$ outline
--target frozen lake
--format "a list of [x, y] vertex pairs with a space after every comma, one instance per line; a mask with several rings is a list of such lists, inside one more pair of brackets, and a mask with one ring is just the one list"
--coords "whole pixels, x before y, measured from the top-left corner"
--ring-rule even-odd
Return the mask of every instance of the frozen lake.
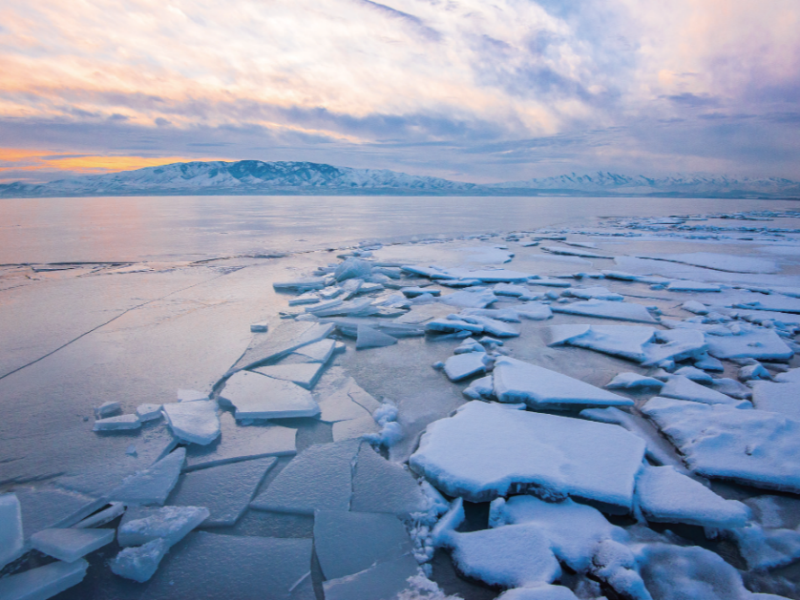
[[[800, 599], [800, 408], [796, 335], [800, 330], [800, 217], [793, 202], [705, 199], [320, 196], [5, 199], [0, 204], [0, 490], [14, 493], [22, 506], [22, 553], [39, 530], [68, 527], [117, 501], [129, 506], [123, 520], [111, 511], [101, 530], [165, 516], [136, 504], [207, 508], [194, 532], [153, 535], [174, 544], [146, 584], [113, 574], [131, 569], [114, 556], [147, 540], [131, 534], [85, 554], [87, 575], [55, 574], [73, 585], [58, 598], [137, 599], [204, 597], [349, 600], [493, 599], [508, 589], [560, 584], [551, 597], [673, 599], [709, 579], [718, 586], [696, 599], [762, 599], [754, 591]], [[32, 568], [56, 564], [51, 545], [41, 541], [21, 558], [0, 548], [0, 588]], [[135, 429], [95, 431], [96, 408], [114, 401]], [[418, 563], [443, 592], [424, 587], [396, 596]], [[8, 510], [1, 495], [0, 540], [12, 540]], [[696, 445], [694, 424], [704, 422], [709, 440]], [[254, 323], [266, 323], [269, 333], [250, 333]], [[526, 599], [509, 591], [504, 600]]]

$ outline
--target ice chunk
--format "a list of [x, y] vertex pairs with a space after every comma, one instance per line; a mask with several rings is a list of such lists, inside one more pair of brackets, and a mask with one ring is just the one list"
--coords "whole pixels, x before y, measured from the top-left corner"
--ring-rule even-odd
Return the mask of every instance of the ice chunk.
[[643, 389], [652, 388], [659, 389], [665, 384], [657, 379], [630, 372], [625, 372], [617, 374], [605, 387], [608, 389]]
[[96, 419], [102, 419], [116, 415], [120, 414], [123, 411], [119, 402], [109, 401], [94, 409], [94, 414]]
[[479, 291], [461, 291], [442, 296], [439, 302], [453, 306], [468, 308], [485, 308], [495, 302], [498, 298], [491, 290], [483, 289]]
[[106, 504], [104, 500], [90, 497], [76, 492], [54, 488], [35, 489], [25, 488], [16, 488], [14, 492], [21, 506], [22, 524], [24, 536], [27, 541], [36, 532], [49, 528], [69, 527], [96, 511]]
[[157, 538], [141, 546], [125, 548], [117, 554], [115, 558], [108, 562], [112, 572], [119, 576], [142, 583], [150, 580], [155, 573], [161, 561], [169, 549], [169, 545], [163, 538]]
[[607, 288], [599, 286], [584, 288], [572, 288], [567, 292], [570, 296], [586, 300], [593, 299], [611, 301], [623, 301], [624, 297], [619, 294], [611, 292]]
[[409, 463], [413, 470], [429, 479], [438, 489], [451, 496], [461, 496], [470, 501], [484, 501], [512, 493], [522, 493], [529, 490], [539, 495], [560, 498], [570, 496], [598, 501], [626, 511], [630, 509], [633, 497], [634, 479], [644, 455], [645, 445], [641, 439], [617, 426], [525, 411], [515, 411], [482, 402], [470, 402], [459, 409], [454, 416], [430, 424], [421, 439], [418, 450], [411, 456]]
[[87, 561], [80, 559], [71, 563], [57, 562], [0, 579], [0, 598], [7, 600], [46, 600], [80, 583], [84, 578], [89, 565]]
[[31, 536], [31, 544], [33, 548], [43, 553], [63, 561], [71, 563], [88, 554], [112, 542], [116, 532], [112, 529], [86, 529], [64, 528], [52, 528], [40, 531]]
[[637, 501], [646, 519], [652, 522], [683, 523], [711, 528], [725, 529], [743, 526], [749, 516], [749, 508], [740, 502], [732, 500], [725, 500], [698, 482], [678, 472], [670, 465], [660, 467], [646, 467], [639, 475], [636, 486], [636, 495]]
[[448, 317], [454, 319], [482, 325], [484, 333], [498, 337], [516, 337], [520, 335], [518, 331], [511, 326], [499, 320], [484, 316], [463, 312], [459, 315], [452, 315]]
[[597, 543], [605, 539], [616, 539], [623, 542], [628, 538], [624, 530], [609, 523], [603, 515], [595, 508], [577, 503], [569, 499], [555, 503], [547, 502], [531, 496], [515, 496], [506, 501], [499, 499], [494, 501], [491, 508], [490, 521], [493, 527], [508, 525], [527, 524], [539, 532], [546, 540], [557, 558], [575, 571], [584, 572], [588, 570]]
[[707, 404], [724, 404], [734, 406], [739, 406], [743, 403], [714, 390], [703, 386], [681, 375], [674, 375], [669, 377], [667, 381], [661, 390], [660, 395], [665, 397]]
[[378, 348], [392, 345], [398, 342], [397, 338], [386, 334], [366, 325], [359, 325], [357, 329], [357, 336], [356, 349]]
[[186, 472], [199, 469], [269, 456], [287, 456], [296, 454], [296, 429], [275, 425], [258, 423], [246, 426], [238, 425], [230, 413], [224, 411], [220, 417], [221, 435], [219, 439], [206, 446], [190, 445], [186, 451]]
[[78, 529], [99, 527], [108, 523], [114, 520], [125, 513], [125, 505], [120, 502], [111, 502], [106, 508], [82, 520], [73, 526]]
[[784, 528], [765, 529], [754, 523], [750, 523], [746, 526], [729, 532], [737, 544], [741, 555], [745, 560], [749, 569], [771, 569], [789, 564], [800, 558], [800, 531]]
[[529, 294], [530, 290], [526, 287], [521, 285], [505, 283], [499, 283], [494, 286], [493, 290], [496, 295], [503, 296], [517, 297]]
[[163, 405], [153, 404], [140, 404], [136, 410], [136, 414], [139, 418], [141, 422], [145, 422], [160, 419], [162, 415], [161, 410]]
[[[291, 306], [298, 306], [302, 305], [315, 304], [320, 302], [320, 297], [317, 293], [313, 292], [307, 292], [295, 298], [289, 300], [288, 305]], [[251, 333], [252, 331], [252, 324], [251, 326]]]
[[170, 505], [177, 506], [206, 507], [211, 513], [204, 523], [204, 527], [231, 526], [235, 524], [247, 508], [253, 496], [269, 470], [273, 467], [277, 459], [272, 457], [243, 461], [190, 472], [183, 474], [169, 499]]
[[653, 365], [669, 360], [676, 361], [697, 358], [704, 356], [708, 347], [703, 332], [691, 329], [678, 329], [676, 330], [656, 330], [654, 342], [647, 345], [645, 349], [647, 358], [644, 364]]
[[694, 314], [701, 315], [707, 315], [710, 310], [708, 306], [702, 303], [692, 300], [691, 300], [681, 304], [683, 309]]
[[533, 275], [521, 272], [499, 268], [494, 268], [479, 270], [471, 270], [463, 268], [453, 268], [445, 270], [448, 278], [461, 279], [476, 279], [486, 283], [524, 283]]
[[253, 333], [264, 333], [268, 331], [269, 327], [268, 322], [257, 322], [259, 323], [254, 323], [250, 325], [250, 331]]
[[231, 370], [235, 371], [254, 367], [270, 362], [274, 362], [303, 347], [325, 339], [333, 332], [335, 325], [331, 323], [322, 324], [311, 321], [284, 321], [265, 336], [256, 336], [241, 358], [237, 362]]
[[241, 371], [230, 377], [221, 393], [221, 401], [227, 401], [234, 407], [237, 420], [248, 419], [269, 419], [299, 417], [316, 417], [320, 411], [310, 392], [293, 383], [276, 379], [255, 372]]
[[332, 427], [333, 441], [337, 442], [354, 439], [358, 439], [371, 434], [377, 434], [381, 431], [381, 427], [371, 415], [365, 413], [365, 415], [355, 419], [334, 422]]
[[454, 354], [461, 354], [475, 352], [485, 352], [485, 348], [476, 340], [473, 338], [467, 338], [454, 350]]
[[17, 559], [24, 551], [24, 540], [20, 502], [14, 493], [0, 495], [0, 570], [7, 564]]
[[250, 536], [219, 535], [200, 531], [191, 533], [178, 548], [167, 556], [153, 580], [141, 591], [140, 600], [171, 600], [177, 597], [190, 599], [211, 598], [281, 600], [301, 600], [291, 590], [298, 591], [309, 578], [312, 550], [312, 539], [284, 539]]
[[273, 288], [277, 291], [285, 291], [304, 292], [310, 290], [314, 290], [323, 289], [326, 285], [327, 282], [325, 277], [318, 277], [316, 278], [310, 278], [287, 282], [279, 282], [273, 283]]
[[[323, 392], [319, 401], [321, 412], [321, 420], [331, 423], [363, 418], [375, 411], [380, 405], [377, 401], [359, 387], [352, 378], [346, 378], [336, 383], [333, 390]], [[354, 397], [363, 399], [365, 404], [357, 403]]]
[[394, 600], [400, 598], [399, 594], [407, 589], [410, 584], [409, 580], [421, 575], [421, 571], [415, 559], [411, 555], [380, 563], [353, 575], [327, 581], [323, 583], [324, 594], [325, 600]]
[[200, 391], [188, 389], [179, 389], [177, 392], [177, 402], [184, 402], [207, 401], [210, 399], [208, 394]]
[[563, 586], [557, 585], [544, 584], [533, 587], [518, 588], [509, 590], [498, 596], [497, 600], [579, 600], [577, 596], [568, 588]]
[[659, 323], [649, 312], [645, 307], [639, 304], [598, 300], [586, 300], [563, 305], [551, 306], [553, 312], [627, 321], [649, 323]]
[[770, 373], [759, 363], [746, 365], [739, 369], [738, 377], [741, 381], [745, 381], [763, 379], [771, 379]]
[[476, 400], [481, 399], [487, 399], [493, 397], [494, 393], [493, 375], [489, 375], [475, 380], [462, 392], [468, 397]]
[[753, 403], [757, 409], [779, 413], [795, 420], [800, 421], [800, 383], [776, 383], [765, 381], [758, 381], [753, 387]]
[[166, 506], [158, 509], [143, 508], [136, 511], [133, 518], [129, 512], [123, 519], [118, 530], [118, 544], [123, 547], [142, 545], [162, 537], [170, 547], [184, 538], [187, 534], [206, 520], [211, 515], [206, 507], [176, 506]]
[[129, 505], [163, 505], [176, 483], [185, 462], [185, 448], [179, 448], [154, 464], [149, 468], [125, 479], [122, 484], [108, 494], [108, 501], [119, 501]]
[[708, 371], [717, 372], [724, 372], [724, 366], [721, 361], [705, 353], [704, 352], [694, 363], [695, 367]]
[[413, 549], [404, 525], [393, 515], [319, 510], [315, 512], [314, 529], [314, 546], [325, 579], [330, 580], [356, 574], [377, 564], [403, 557], [411, 553]]
[[335, 269], [334, 276], [337, 281], [342, 281], [353, 278], [366, 278], [371, 274], [372, 266], [370, 262], [357, 258], [349, 257]]
[[723, 290], [719, 285], [711, 283], [686, 280], [676, 280], [669, 283], [666, 288], [668, 291], [681, 292], [702, 292], [706, 293], [713, 292], [720, 292]]
[[737, 399], [748, 399], [752, 397], [752, 390], [748, 387], [733, 379], [727, 378], [719, 378], [712, 381], [712, 388], [719, 392]]
[[261, 367], [256, 368], [255, 371], [272, 378], [292, 382], [308, 390], [313, 389], [321, 376], [325, 367], [324, 363], [316, 362], [311, 363], [281, 364]]
[[[592, 563], [591, 574], [597, 579], [603, 582], [616, 592], [619, 597], [634, 600], [653, 600], [636, 570], [637, 564], [636, 559], [628, 547], [614, 540], [606, 539], [597, 544]], [[666, 597], [658, 600], [667, 600]]]
[[793, 352], [782, 340], [778, 334], [771, 330], [742, 332], [740, 335], [724, 336], [711, 335], [707, 336], [708, 346], [708, 352], [715, 357], [721, 359], [746, 358], [752, 358], [760, 360], [788, 360], [793, 356]]
[[549, 306], [538, 302], [533, 301], [531, 302], [526, 302], [515, 307], [515, 311], [521, 316], [527, 319], [534, 320], [546, 320], [552, 317], [552, 312]]
[[585, 258], [593, 258], [612, 259], [615, 257], [611, 256], [603, 255], [588, 251], [561, 247], [557, 246], [541, 246], [541, 249], [547, 252], [558, 255], [573, 256]]
[[425, 324], [425, 330], [429, 332], [445, 333], [446, 332], [457, 332], [480, 333], [484, 331], [484, 327], [481, 323], [469, 322], [459, 318], [449, 318], [445, 319], [434, 319]]
[[141, 427], [141, 421], [136, 414], [128, 414], [100, 419], [96, 420], [93, 427], [93, 431], [112, 431], [137, 429]]
[[522, 524], [464, 533], [453, 533], [447, 540], [452, 549], [452, 558], [459, 571], [470, 577], [478, 579], [490, 585], [509, 587], [519, 587], [551, 582], [561, 576], [561, 569], [557, 560], [550, 548], [548, 541], [536, 525]]
[[590, 349], [628, 359], [637, 362], [645, 362], [647, 358], [645, 346], [655, 337], [655, 330], [649, 327], [629, 326], [584, 326], [583, 325], [557, 325], [549, 327], [552, 341], [549, 345], [568, 344], [574, 346]]
[[214, 441], [220, 434], [220, 423], [217, 414], [217, 401], [195, 401], [193, 402], [170, 403], [163, 405], [163, 410], [172, 431], [176, 437], [185, 441], [201, 445], [207, 445]]
[[511, 403], [525, 402], [532, 408], [549, 408], [562, 409], [576, 405], [617, 406], [632, 406], [633, 401], [554, 371], [508, 357], [501, 357], [496, 361], [493, 373], [495, 395], [500, 402]]
[[376, 453], [366, 442], [360, 449], [353, 477], [353, 494], [351, 504], [351, 510], [363, 512], [389, 513], [406, 519], [413, 513], [427, 511], [429, 502], [414, 477], [400, 465], [386, 460]]
[[713, 378], [707, 373], [695, 367], [686, 366], [680, 368], [675, 371], [674, 375], [685, 377], [697, 383], [706, 384], [710, 384], [713, 382]]
[[486, 368], [484, 360], [487, 356], [485, 352], [471, 352], [469, 353], [456, 355], [449, 358], [445, 361], [444, 372], [451, 381], [458, 381], [479, 373], [485, 372]]
[[405, 297], [412, 298], [426, 294], [429, 294], [433, 296], [441, 296], [441, 290], [433, 288], [415, 287], [405, 287], [400, 289], [400, 291]]
[[761, 488], [774, 489], [800, 493], [800, 422], [789, 419], [777, 413], [758, 410], [743, 410], [720, 404], [711, 405], [657, 397], [647, 402], [641, 412], [654, 421], [685, 457], [685, 461], [692, 472], [705, 477], [727, 479]]
[[352, 469], [360, 444], [360, 440], [349, 440], [331, 444], [313, 445], [296, 456], [279, 474], [270, 484], [267, 489], [256, 497], [251, 504], [253, 508], [272, 511], [311, 515], [316, 510], [349, 510], [352, 488]]
[[571, 283], [562, 279], [548, 278], [539, 278], [528, 281], [528, 285], [539, 285], [547, 287], [566, 288], [571, 287]]
[[327, 363], [336, 350], [336, 341], [332, 339], [325, 339], [318, 342], [313, 343], [299, 349], [292, 353], [292, 356], [302, 357], [312, 363]]

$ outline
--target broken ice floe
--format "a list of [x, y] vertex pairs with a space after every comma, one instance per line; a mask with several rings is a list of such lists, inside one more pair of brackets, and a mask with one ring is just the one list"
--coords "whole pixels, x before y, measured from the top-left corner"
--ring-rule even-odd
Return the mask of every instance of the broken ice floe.
[[163, 404], [163, 410], [171, 429], [177, 438], [199, 445], [207, 445], [214, 441], [220, 434], [220, 425], [217, 413], [217, 402], [212, 400], [200, 401]]
[[609, 259], [613, 259], [613, 256], [603, 255], [597, 253], [584, 250], [575, 249], [556, 246], [541, 246], [541, 249], [546, 252], [558, 255], [581, 257], [582, 258]]
[[0, 569], [23, 554], [24, 550], [24, 539], [20, 502], [14, 493], [0, 494]]
[[139, 417], [135, 414], [128, 414], [117, 416], [99, 419], [94, 422], [93, 431], [115, 431], [139, 429], [142, 423]]
[[136, 410], [136, 414], [139, 418], [141, 422], [145, 422], [162, 418], [162, 405], [156, 404], [140, 404]]
[[[352, 575], [326, 581], [323, 585], [325, 600], [348, 600], [380, 598], [397, 599], [403, 598], [402, 593], [409, 588], [414, 578], [422, 576], [419, 566], [413, 556], [406, 556], [379, 563], [360, 572]], [[409, 598], [415, 598], [412, 594]]]
[[34, 549], [60, 560], [71, 563], [96, 550], [112, 542], [116, 532], [112, 529], [86, 529], [64, 528], [52, 528], [43, 530], [31, 536], [31, 543]]
[[87, 561], [82, 558], [70, 563], [64, 562], [57, 562], [6, 577], [0, 580], [0, 597], [11, 600], [20, 599], [44, 599], [49, 598], [80, 583], [84, 578], [89, 565]]
[[147, 469], [125, 479], [122, 484], [108, 493], [108, 500], [122, 502], [127, 505], [163, 505], [176, 483], [185, 462], [185, 456], [186, 452], [184, 448], [179, 448], [157, 462]]
[[668, 378], [665, 384], [660, 391], [660, 395], [668, 398], [672, 398], [707, 404], [721, 404], [745, 408], [749, 408], [750, 404], [742, 401], [736, 400], [719, 392], [699, 384], [681, 375], [673, 375]]
[[[326, 365], [322, 362], [308, 362], [306, 363], [280, 364], [255, 368], [254, 371], [272, 378], [292, 382], [308, 390], [313, 389], [324, 371]], [[331, 354], [333, 350], [333, 346], [331, 346]], [[334, 344], [334, 340], [329, 340]]]
[[758, 409], [782, 414], [792, 419], [800, 421], [800, 384], [792, 382], [781, 382], [759, 381], [753, 385], [753, 395], [752, 399], [754, 406]]
[[279, 380], [256, 372], [240, 371], [228, 378], [220, 397], [220, 403], [235, 408], [236, 420], [251, 419], [269, 419], [297, 417], [313, 417], [319, 415], [319, 408], [309, 391], [291, 382]]
[[257, 336], [242, 356], [232, 368], [231, 372], [258, 366], [276, 361], [301, 348], [322, 340], [328, 337], [333, 331], [335, 327], [332, 323], [320, 324], [315, 322], [297, 321], [285, 321], [265, 336]]
[[555, 305], [550, 308], [553, 312], [627, 321], [649, 323], [659, 323], [649, 312], [645, 307], [639, 304], [599, 300], [588, 300], [562, 305]]
[[629, 372], [625, 372], [617, 374], [605, 387], [608, 389], [625, 389], [629, 390], [644, 389], [659, 389], [665, 384], [657, 379]]
[[96, 419], [103, 419], [120, 414], [123, 411], [119, 402], [109, 401], [98, 407], [94, 409], [94, 414]]
[[449, 358], [445, 361], [444, 368], [445, 373], [451, 381], [459, 381], [476, 374], [485, 372], [487, 355], [482, 351], [480, 352], [473, 352], [455, 355]]

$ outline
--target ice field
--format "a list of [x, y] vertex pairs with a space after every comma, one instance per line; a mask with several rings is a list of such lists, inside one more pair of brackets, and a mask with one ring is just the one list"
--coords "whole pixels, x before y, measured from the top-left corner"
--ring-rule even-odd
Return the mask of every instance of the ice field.
[[[800, 358], [800, 213], [788, 202], [601, 199], [467, 198], [463, 206], [494, 203], [509, 210], [464, 215], [456, 198], [372, 198], [368, 216], [336, 224], [365, 200], [334, 199], [323, 214], [280, 217], [256, 211], [253, 228], [244, 228], [250, 197], [228, 222], [192, 216], [180, 202], [158, 214], [141, 215], [140, 237], [131, 237], [139, 199], [126, 199], [82, 230], [74, 212], [60, 232], [20, 200], [6, 208], [8, 239], [0, 251], [0, 599], [60, 599], [462, 600], [735, 600], [800, 599]], [[85, 200], [31, 201], [37, 209], [77, 211]]]

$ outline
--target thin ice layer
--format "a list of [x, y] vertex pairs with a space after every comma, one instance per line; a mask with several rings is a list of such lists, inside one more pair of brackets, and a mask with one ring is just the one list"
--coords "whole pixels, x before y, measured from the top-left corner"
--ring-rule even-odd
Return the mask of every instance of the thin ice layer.
[[526, 402], [531, 408], [563, 408], [577, 405], [590, 406], [633, 406], [633, 401], [554, 371], [508, 357], [501, 357], [496, 361], [493, 373], [495, 395], [500, 402], [509, 403]]
[[396, 600], [399, 594], [410, 587], [409, 579], [420, 575], [421, 571], [415, 559], [411, 556], [404, 556], [393, 560], [380, 563], [353, 575], [327, 581], [323, 583], [325, 600]]
[[[306, 363], [284, 364], [272, 365], [256, 368], [255, 371], [271, 378], [292, 382], [308, 390], [313, 389], [324, 371], [325, 363], [317, 362], [310, 362]], [[335, 343], [335, 340], [325, 340], [325, 342]]]
[[543, 496], [558, 498], [570, 496], [598, 501], [624, 511], [630, 510], [633, 498], [634, 480], [644, 455], [645, 443], [639, 438], [617, 426], [531, 412], [509, 410], [501, 406], [472, 401], [460, 408], [454, 416], [430, 424], [421, 439], [419, 448], [411, 457], [409, 462], [413, 470], [423, 475], [444, 493], [477, 502], [528, 490]]
[[253, 496], [269, 470], [273, 467], [277, 459], [273, 457], [264, 458], [234, 463], [190, 472], [183, 474], [169, 500], [170, 505], [179, 506], [205, 507], [210, 511], [210, 515], [204, 522], [204, 527], [225, 526], [233, 526], [246, 510]]
[[71, 563], [57, 562], [0, 579], [0, 598], [7, 600], [44, 600], [51, 597], [80, 583], [84, 578], [89, 565], [83, 558]]
[[220, 434], [220, 423], [217, 414], [217, 401], [201, 401], [169, 403], [163, 405], [163, 410], [169, 424], [175, 436], [182, 440], [199, 445], [207, 445], [214, 441]]
[[588, 300], [568, 304], [558, 305], [554, 304], [550, 307], [553, 312], [627, 321], [649, 323], [659, 323], [656, 319], [650, 314], [644, 306], [635, 303], [595, 300]]
[[296, 456], [269, 485], [267, 489], [257, 496], [251, 504], [253, 508], [272, 511], [311, 515], [317, 510], [349, 510], [352, 490], [352, 466], [356, 458], [361, 440], [349, 440], [340, 443], [313, 445]]
[[351, 510], [364, 512], [387, 513], [406, 518], [413, 513], [427, 511], [429, 502], [414, 477], [400, 465], [389, 461], [380, 456], [370, 445], [365, 443], [361, 446], [353, 477], [353, 494], [351, 504]]
[[301, 348], [320, 341], [328, 337], [336, 327], [330, 323], [323, 324], [305, 321], [282, 321], [280, 325], [265, 335], [254, 336], [252, 343], [230, 371], [236, 371], [249, 368], [276, 361]]
[[31, 544], [33, 548], [45, 554], [66, 562], [73, 562], [86, 555], [112, 542], [115, 536], [115, 529], [87, 529], [65, 528], [52, 528], [43, 530], [31, 536]]
[[655, 397], [642, 407], [642, 412], [653, 421], [681, 452], [687, 465], [692, 472], [705, 477], [729, 479], [757, 487], [800, 493], [800, 423], [777, 413], [757, 410], [743, 410], [726, 405], [709, 405], [659, 397]]
[[37, 532], [48, 528], [61, 527], [69, 527], [101, 508], [107, 503], [103, 500], [91, 497], [80, 493], [54, 488], [33, 489], [29, 488], [16, 488], [14, 492], [20, 502], [23, 532], [26, 540]]
[[185, 448], [180, 447], [147, 469], [125, 479], [122, 484], [108, 494], [108, 500], [122, 502], [128, 505], [163, 505], [176, 483], [185, 462]]
[[24, 540], [21, 507], [16, 494], [0, 494], [0, 569], [9, 563], [17, 559], [24, 551]]
[[371, 415], [367, 414], [366, 415], [355, 419], [335, 422], [332, 427], [333, 441], [337, 442], [354, 439], [360, 439], [364, 436], [372, 434], [376, 434], [381, 431], [381, 427]]
[[235, 408], [237, 420], [250, 419], [268, 419], [302, 417], [313, 417], [319, 414], [319, 409], [310, 392], [293, 383], [272, 378], [258, 373], [247, 371], [240, 371], [229, 378], [223, 390], [221, 399], [227, 402]]

